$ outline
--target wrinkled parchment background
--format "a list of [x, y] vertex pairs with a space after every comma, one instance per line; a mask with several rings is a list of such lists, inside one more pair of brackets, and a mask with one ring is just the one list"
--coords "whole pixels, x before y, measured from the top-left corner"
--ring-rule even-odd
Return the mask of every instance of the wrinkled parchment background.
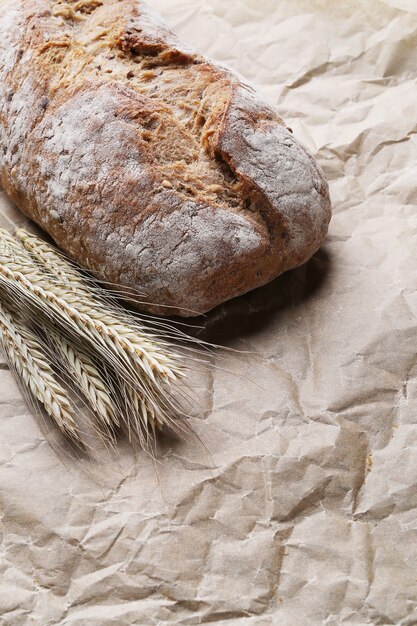
[[[0, 624], [93, 626], [166, 624], [301, 625], [417, 625], [417, 340], [416, 76], [417, 8], [416, 0], [154, 0], [150, 2], [190, 44], [238, 70], [275, 104], [297, 135], [315, 151], [330, 181], [335, 214], [325, 246], [307, 265], [212, 313], [206, 322], [209, 338], [237, 348], [259, 351], [260, 359], [230, 358], [230, 367], [255, 383], [213, 369], [202, 384], [203, 409], [194, 425], [212, 456], [195, 444], [165, 443], [158, 469], [159, 485], [152, 462], [140, 452], [136, 460], [123, 448], [97, 472], [82, 462], [62, 462], [46, 443], [28, 411], [4, 362], [0, 363], [0, 482], [2, 541], [0, 548]], [[23, 221], [1, 194], [0, 205], [14, 220]]]

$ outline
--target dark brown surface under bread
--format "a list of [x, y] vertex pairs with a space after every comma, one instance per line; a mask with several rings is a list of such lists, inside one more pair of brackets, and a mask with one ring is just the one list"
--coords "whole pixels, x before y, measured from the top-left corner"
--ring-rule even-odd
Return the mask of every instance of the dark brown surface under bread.
[[76, 2], [50, 2], [46, 0], [0, 0], [0, 181], [9, 195], [22, 211], [46, 230], [63, 250], [103, 279], [140, 289], [150, 303], [172, 307], [168, 309], [150, 305], [146, 308], [164, 314], [188, 315], [192, 312], [205, 312], [224, 301], [268, 282], [279, 274], [306, 261], [318, 249], [326, 233], [331, 213], [327, 182], [313, 157], [297, 142], [273, 110], [229, 72], [187, 49], [142, 3], [129, 0], [80, 0]]

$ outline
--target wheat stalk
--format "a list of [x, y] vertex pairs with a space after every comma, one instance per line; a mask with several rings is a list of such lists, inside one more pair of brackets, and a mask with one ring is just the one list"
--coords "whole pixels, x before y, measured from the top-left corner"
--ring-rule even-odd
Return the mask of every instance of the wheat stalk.
[[36, 335], [21, 323], [16, 321], [4, 307], [0, 304], [0, 338], [6, 355], [22, 381], [39, 402], [43, 405], [47, 413], [55, 422], [61, 431], [75, 441], [80, 441], [69, 398], [67, 393], [56, 379], [40, 342]]

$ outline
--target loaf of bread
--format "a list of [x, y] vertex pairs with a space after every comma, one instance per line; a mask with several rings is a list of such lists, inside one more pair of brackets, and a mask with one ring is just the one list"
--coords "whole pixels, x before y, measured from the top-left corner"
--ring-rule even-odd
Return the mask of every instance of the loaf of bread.
[[147, 309], [161, 314], [192, 315], [205, 312], [222, 302], [266, 283], [278, 275], [305, 262], [321, 246], [331, 215], [328, 186], [315, 159], [295, 138], [275, 112], [233, 74], [184, 46], [140, 0], [0, 0], [0, 182], [14, 203], [48, 233], [60, 248], [102, 280], [135, 288], [145, 295]]

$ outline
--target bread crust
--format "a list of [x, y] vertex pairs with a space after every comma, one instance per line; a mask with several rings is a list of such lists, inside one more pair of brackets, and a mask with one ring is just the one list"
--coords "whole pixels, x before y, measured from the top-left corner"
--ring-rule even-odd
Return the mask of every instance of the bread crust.
[[320, 246], [326, 234], [331, 214], [328, 186], [317, 162], [295, 138], [275, 112], [227, 70], [186, 48], [143, 3], [130, 0], [80, 0], [76, 2], [37, 0], [0, 0], [0, 178], [3, 188], [22, 211], [44, 229], [61, 248], [103, 280], [135, 288], [146, 297], [146, 309], [162, 314], [191, 315], [205, 312], [224, 301], [267, 283], [278, 275], [305, 262]]

